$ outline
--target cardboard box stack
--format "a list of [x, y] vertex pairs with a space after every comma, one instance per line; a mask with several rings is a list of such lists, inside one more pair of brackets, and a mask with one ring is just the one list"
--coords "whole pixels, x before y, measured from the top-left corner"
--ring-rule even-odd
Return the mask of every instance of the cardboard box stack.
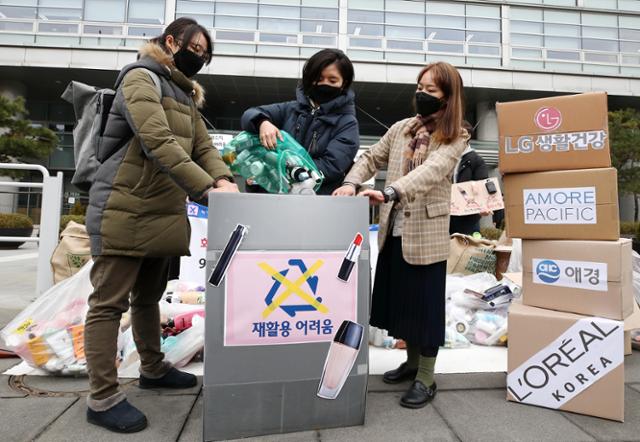
[[624, 320], [633, 315], [635, 303], [632, 292], [631, 240], [619, 238], [617, 171], [611, 167], [606, 92], [498, 104], [500, 170], [503, 174], [507, 236], [522, 239], [523, 281], [523, 304], [515, 304], [510, 308], [507, 398], [513, 401], [623, 421], [624, 415]]

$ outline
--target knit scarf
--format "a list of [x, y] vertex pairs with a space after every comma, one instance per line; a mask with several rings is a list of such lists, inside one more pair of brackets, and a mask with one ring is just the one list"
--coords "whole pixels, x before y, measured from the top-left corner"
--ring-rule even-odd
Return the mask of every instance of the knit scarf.
[[407, 174], [422, 164], [427, 159], [427, 151], [438, 120], [444, 112], [441, 110], [427, 117], [415, 116], [409, 123], [405, 129], [404, 134], [413, 137], [403, 151], [403, 175]]

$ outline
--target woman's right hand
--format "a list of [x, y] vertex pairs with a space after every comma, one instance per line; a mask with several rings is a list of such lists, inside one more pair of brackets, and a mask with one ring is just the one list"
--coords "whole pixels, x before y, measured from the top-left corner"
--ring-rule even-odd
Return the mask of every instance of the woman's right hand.
[[354, 186], [352, 185], [347, 184], [340, 187], [333, 191], [332, 196], [355, 196], [356, 194], [356, 190]]
[[261, 144], [266, 148], [271, 150], [275, 149], [278, 139], [281, 141], [285, 141], [279, 129], [273, 124], [269, 120], [265, 120], [260, 124], [259, 131], [259, 136]]

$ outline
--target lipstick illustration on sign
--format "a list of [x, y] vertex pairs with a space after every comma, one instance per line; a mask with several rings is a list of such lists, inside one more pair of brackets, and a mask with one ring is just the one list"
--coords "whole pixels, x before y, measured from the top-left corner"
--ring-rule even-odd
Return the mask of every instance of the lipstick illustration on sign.
[[326, 399], [335, 399], [339, 394], [354, 364], [361, 345], [364, 332], [363, 326], [357, 323], [348, 320], [344, 320], [335, 335], [328, 352], [318, 390], [317, 396]]
[[339, 271], [337, 276], [341, 281], [348, 282], [350, 276], [354, 266], [357, 261], [360, 254], [363, 238], [362, 234], [358, 232], [355, 237], [346, 254]]
[[226, 274], [227, 270], [241, 243], [248, 230], [246, 226], [238, 224], [232, 233], [209, 279], [209, 283], [216, 287], [220, 284]]

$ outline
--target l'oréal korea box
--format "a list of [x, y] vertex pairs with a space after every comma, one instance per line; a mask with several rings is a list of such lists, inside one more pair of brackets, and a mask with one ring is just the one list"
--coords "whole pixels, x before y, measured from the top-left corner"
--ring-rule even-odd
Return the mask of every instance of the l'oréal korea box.
[[507, 237], [528, 239], [615, 240], [619, 239], [619, 224], [617, 178], [617, 172], [615, 168], [540, 172], [536, 173], [505, 175], [503, 180], [504, 190]]
[[510, 306], [509, 319], [508, 373], [507, 378], [507, 400], [620, 421], [624, 421], [624, 379], [623, 322], [537, 308], [515, 303]]
[[634, 302], [632, 280], [632, 242], [629, 238], [616, 241], [560, 241], [526, 240], [522, 242], [523, 276], [523, 303], [531, 306], [580, 314], [597, 316], [617, 320], [623, 320], [632, 314]]
[[608, 130], [607, 93], [599, 92], [496, 104], [499, 129], [499, 168], [502, 173], [530, 172], [537, 171], [611, 167]]

